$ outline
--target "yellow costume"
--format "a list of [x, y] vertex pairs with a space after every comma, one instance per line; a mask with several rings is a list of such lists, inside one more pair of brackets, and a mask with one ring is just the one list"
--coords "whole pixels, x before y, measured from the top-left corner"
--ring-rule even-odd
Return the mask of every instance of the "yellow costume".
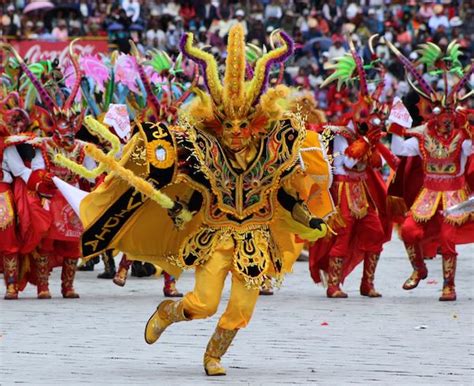
[[[145, 340], [150, 344], [155, 342], [167, 326], [174, 322], [208, 317], [216, 313], [227, 274], [232, 273], [232, 283], [229, 303], [206, 350], [204, 364], [207, 375], [222, 375], [226, 373], [220, 362], [237, 331], [248, 324], [258, 297], [258, 290], [264, 281], [273, 278], [279, 281], [284, 273], [289, 271], [297, 256], [295, 233], [305, 239], [314, 240], [325, 235], [327, 227], [322, 219], [334, 209], [327, 190], [329, 183], [329, 167], [320, 150], [301, 152], [308, 140], [302, 117], [290, 111], [284, 104], [289, 90], [282, 85], [265, 91], [270, 65], [284, 61], [293, 51], [293, 42], [285, 33], [278, 31], [273, 37], [278, 39], [279, 46], [261, 57], [256, 64], [253, 79], [245, 80], [245, 45], [242, 27], [238, 25], [230, 30], [224, 81], [220, 81], [216, 62], [212, 55], [193, 47], [192, 34], [186, 34], [180, 43], [183, 54], [200, 65], [209, 94], [197, 90], [197, 98], [181, 110], [181, 120], [177, 126], [167, 127], [163, 124], [137, 122], [135, 136], [125, 148], [120, 163], [89, 146], [88, 153], [96, 157], [109, 172], [105, 182], [82, 201], [80, 210], [85, 229], [82, 240], [83, 253], [88, 258], [113, 247], [139, 259], [156, 263], [175, 276], [184, 268], [195, 268], [195, 289], [178, 302], [163, 301], [150, 319], [145, 330]], [[318, 217], [311, 214], [305, 203], [308, 199]], [[311, 146], [317, 146], [317, 138], [310, 134]], [[319, 206], [314, 204], [315, 198], [321, 201]], [[170, 197], [178, 199], [170, 205]], [[189, 212], [194, 215], [189, 222]]]

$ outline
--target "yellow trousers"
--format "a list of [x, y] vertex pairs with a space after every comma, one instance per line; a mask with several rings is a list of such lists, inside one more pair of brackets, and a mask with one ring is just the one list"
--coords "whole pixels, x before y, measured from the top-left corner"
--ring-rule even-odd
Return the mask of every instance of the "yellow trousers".
[[[226, 278], [229, 272], [232, 272], [233, 248], [233, 244], [232, 240], [228, 240], [216, 249], [214, 253], [205, 264], [196, 267], [195, 274], [195, 286], [193, 291], [186, 294], [183, 299], [183, 305], [186, 316], [192, 319], [201, 319], [209, 317], [215, 314], [217, 310]], [[221, 317], [218, 324], [219, 328], [230, 330], [243, 328], [247, 326], [253, 313], [259, 294], [259, 289], [246, 289], [243, 279], [239, 278], [237, 274], [232, 273], [232, 280], [230, 298], [225, 311]]]

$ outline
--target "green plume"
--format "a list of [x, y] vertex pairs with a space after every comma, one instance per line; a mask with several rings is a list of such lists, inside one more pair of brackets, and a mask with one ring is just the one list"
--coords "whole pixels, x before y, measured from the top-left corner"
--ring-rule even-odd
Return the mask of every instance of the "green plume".
[[442, 54], [441, 48], [435, 44], [431, 42], [427, 42], [427, 43], [419, 45], [419, 49], [417, 51], [420, 55], [419, 63], [425, 64], [429, 68], [436, 67], [436, 62], [441, 58]]
[[154, 70], [158, 73], [161, 73], [165, 71], [169, 71], [172, 67], [173, 64], [171, 59], [167, 53], [163, 51], [157, 50], [152, 50], [154, 51], [149, 51], [152, 55], [152, 56], [151, 60], [147, 61], [146, 64], [148, 64], [152, 66]]
[[332, 82], [337, 80], [337, 88], [339, 91], [342, 85], [350, 83], [352, 79], [352, 75], [356, 69], [356, 63], [353, 57], [350, 53], [346, 53], [344, 56], [337, 58], [335, 63], [327, 65], [326, 69], [334, 69], [335, 71], [328, 77], [325, 80], [320, 87], [324, 87]]

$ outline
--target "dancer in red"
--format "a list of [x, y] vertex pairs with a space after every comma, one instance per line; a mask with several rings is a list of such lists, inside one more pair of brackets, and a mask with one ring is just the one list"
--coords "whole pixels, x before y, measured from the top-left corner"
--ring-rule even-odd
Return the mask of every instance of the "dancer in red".
[[[391, 44], [387, 42], [389, 47], [411, 75], [417, 80], [418, 87], [409, 79], [410, 83], [420, 96], [419, 110], [425, 121], [421, 126], [408, 129], [394, 122], [390, 127], [392, 134], [392, 151], [401, 156], [420, 156], [422, 163], [421, 171], [423, 184], [401, 227], [401, 236], [404, 241], [413, 272], [403, 285], [404, 290], [414, 289], [428, 274], [423, 258], [423, 244], [436, 242], [442, 253], [444, 283], [440, 301], [456, 301], [455, 281], [456, 263], [457, 258], [456, 247], [457, 243], [474, 241], [474, 235], [467, 232], [467, 227], [471, 227], [470, 213], [464, 212], [448, 214], [445, 210], [466, 200], [470, 191], [467, 166], [469, 158], [472, 154], [472, 131], [467, 118], [467, 110], [461, 104], [473, 93], [464, 94], [464, 88], [473, 72], [473, 64], [464, 75], [460, 59], [459, 45], [453, 41], [444, 52], [437, 46], [431, 43], [420, 46], [420, 61], [434, 74], [438, 73], [443, 76], [445, 87], [443, 92], [436, 92], [423, 78], [414, 64], [407, 59]], [[448, 74], [455, 74], [459, 76], [457, 83], [448, 91]], [[401, 136], [411, 137], [404, 140]], [[402, 172], [410, 173], [406, 168]]]
[[15, 144], [8, 144], [5, 140], [5, 136], [6, 132], [1, 129], [5, 127], [0, 125], [0, 162], [1, 166], [0, 173], [0, 257], [3, 261], [3, 270], [6, 289], [6, 293], [4, 298], [9, 300], [18, 298], [18, 290], [19, 252], [21, 248], [21, 242], [18, 234], [17, 221], [17, 212], [13, 192], [13, 183], [15, 177], [20, 177], [27, 181], [32, 170], [25, 168], [22, 160], [15, 147]]
[[[50, 225], [46, 211], [42, 208], [36, 194], [28, 194], [26, 184], [32, 174], [31, 169], [26, 167], [16, 147], [31, 139], [32, 135], [23, 133], [29, 128], [31, 121], [29, 115], [23, 108], [23, 102], [17, 92], [10, 92], [6, 98], [0, 102], [0, 252], [1, 268], [3, 270], [6, 287], [5, 299], [11, 300], [18, 298], [18, 292], [26, 286], [26, 281], [19, 277], [21, 263], [28, 259], [30, 253], [36, 248]], [[42, 268], [48, 273], [49, 267], [43, 267], [33, 259], [30, 265], [30, 277], [34, 276], [36, 281], [41, 275]], [[49, 194], [54, 187], [46, 183], [38, 185], [38, 190], [45, 194]]]
[[[360, 88], [358, 101], [353, 106], [353, 110], [338, 126], [332, 125], [324, 126], [333, 133], [334, 180], [331, 191], [339, 213], [332, 225], [337, 235], [318, 241], [310, 250], [310, 271], [315, 282], [323, 281], [319, 271], [327, 272], [327, 296], [331, 298], [346, 298], [347, 294], [343, 292], [340, 286], [344, 279], [360, 262], [364, 261], [363, 275], [360, 288], [361, 295], [371, 297], [382, 296], [374, 287], [375, 272], [383, 244], [390, 239], [391, 227], [386, 218], [386, 187], [379, 170], [382, 165], [382, 156], [392, 168], [397, 165], [398, 160], [380, 141], [387, 113], [387, 108], [378, 102], [383, 82], [370, 95], [367, 84], [367, 78], [362, 61], [351, 42], [349, 42], [351, 51], [334, 65], [335, 70], [322, 85], [324, 86], [337, 79], [339, 84], [351, 81], [352, 73], [357, 70]], [[346, 71], [345, 67], [348, 62], [352, 63], [350, 71]]]
[[[73, 61], [76, 74], [76, 81], [69, 95], [63, 95], [57, 96], [57, 100], [62, 100], [62, 103], [55, 101], [26, 65], [13, 47], [6, 45], [16, 58], [23, 72], [35, 87], [40, 97], [44, 107], [35, 106], [35, 110], [41, 130], [51, 136], [45, 137], [37, 137], [27, 142], [36, 149], [32, 172], [27, 185], [29, 190], [39, 192], [40, 186], [50, 183], [54, 174], [69, 184], [78, 186], [79, 178], [67, 169], [55, 164], [55, 156], [60, 153], [73, 162], [83, 164], [90, 169], [95, 168], [95, 162], [89, 158], [85, 156], [84, 149], [85, 143], [75, 139], [75, 135], [81, 126], [84, 112], [74, 106], [74, 100], [80, 86], [81, 72], [77, 62]], [[52, 223], [47, 236], [42, 242], [37, 251], [39, 255], [36, 260], [43, 266], [49, 266], [47, 273], [51, 267], [62, 266], [62, 285], [61, 290], [63, 298], [78, 298], [79, 296], [74, 290], [73, 285], [77, 262], [81, 254], [79, 245], [79, 241], [82, 231], [82, 227], [78, 217], [59, 191], [55, 190], [49, 199], [44, 201], [44, 207], [49, 210]], [[41, 280], [38, 284], [38, 294], [43, 298], [51, 298], [48, 286], [48, 275], [41, 275]], [[73, 48], [71, 44], [70, 49], [71, 58]]]

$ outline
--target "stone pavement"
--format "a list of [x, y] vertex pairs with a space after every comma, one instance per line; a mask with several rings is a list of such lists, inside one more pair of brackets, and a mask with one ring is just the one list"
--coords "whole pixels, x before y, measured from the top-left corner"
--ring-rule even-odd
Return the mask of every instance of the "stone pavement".
[[[457, 282], [458, 302], [442, 303], [437, 301], [442, 283], [440, 258], [428, 262], [430, 276], [412, 292], [402, 291], [401, 285], [411, 271], [400, 242], [396, 240], [388, 244], [381, 259], [376, 282], [384, 296], [380, 299], [363, 298], [357, 293], [361, 272], [360, 266], [348, 279], [345, 286], [350, 299], [326, 299], [324, 289], [311, 283], [305, 262], [297, 262], [293, 275], [288, 275], [281, 290], [272, 297], [260, 297], [255, 316], [247, 329], [240, 331], [223, 362], [228, 368], [228, 377], [208, 378], [203, 374], [202, 355], [218, 317], [172, 326], [154, 346], [147, 346], [143, 339], [143, 328], [149, 316], [162, 298], [162, 280], [154, 278], [141, 279], [131, 278], [123, 289], [109, 281], [96, 279], [97, 272], [78, 272], [76, 287], [82, 298], [78, 300], [65, 300], [60, 297], [59, 271], [54, 272], [51, 280], [52, 300], [35, 300], [35, 288], [29, 286], [17, 302], [0, 301], [0, 384], [59, 385], [296, 385], [308, 384], [333, 385], [358, 384], [405, 385], [474, 385], [473, 357], [473, 297], [474, 245], [460, 247]], [[192, 289], [192, 274], [186, 272], [178, 284], [183, 292]], [[227, 286], [219, 313], [223, 311], [228, 295]]]

